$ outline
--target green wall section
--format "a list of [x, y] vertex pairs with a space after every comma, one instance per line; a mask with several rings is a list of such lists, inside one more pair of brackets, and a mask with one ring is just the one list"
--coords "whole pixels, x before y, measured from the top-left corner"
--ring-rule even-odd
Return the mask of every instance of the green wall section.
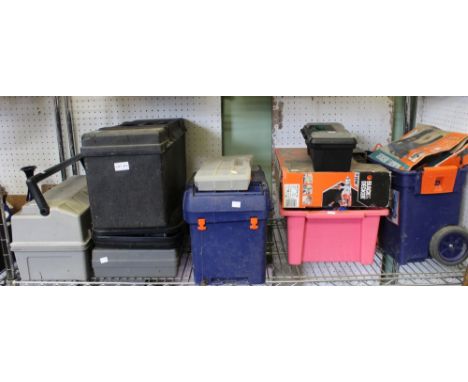
[[393, 118], [393, 123], [392, 140], [394, 141], [400, 138], [404, 134], [405, 126], [405, 103], [406, 101], [404, 96], [395, 96], [393, 104], [394, 109]]
[[234, 97], [222, 97], [222, 121], [223, 143], [223, 155], [236, 155], [253, 154], [253, 163], [261, 166], [265, 172], [268, 182], [271, 188], [272, 122], [272, 97], [256, 97], [236, 96]]

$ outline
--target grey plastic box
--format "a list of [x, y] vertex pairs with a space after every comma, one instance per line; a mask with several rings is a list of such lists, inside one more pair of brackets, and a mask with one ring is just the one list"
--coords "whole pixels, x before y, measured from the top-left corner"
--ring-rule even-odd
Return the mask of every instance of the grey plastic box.
[[89, 261], [89, 244], [81, 249], [61, 248], [58, 250], [52, 247], [44, 247], [39, 250], [37, 248], [30, 250], [15, 250], [17, 264], [20, 272], [21, 280], [28, 281], [85, 281], [89, 279], [90, 270]]
[[171, 278], [176, 277], [179, 259], [179, 249], [124, 249], [102, 248], [95, 247], [92, 252], [92, 265], [95, 277], [100, 278], [119, 278], [123, 277], [130, 278]]
[[44, 281], [67, 280], [85, 281], [89, 279], [90, 271], [89, 259], [91, 243], [91, 220], [86, 180], [85, 176], [74, 176], [45, 193], [44, 196], [50, 207], [50, 215], [42, 216], [35, 202], [29, 202], [16, 214], [12, 216], [12, 239], [11, 248], [15, 255], [22, 280], [40, 280]]
[[197, 172], [194, 178], [195, 185], [199, 191], [244, 191], [248, 189], [250, 183], [251, 173], [251, 162], [252, 156], [248, 155], [244, 156], [226, 156], [218, 159], [205, 162]]

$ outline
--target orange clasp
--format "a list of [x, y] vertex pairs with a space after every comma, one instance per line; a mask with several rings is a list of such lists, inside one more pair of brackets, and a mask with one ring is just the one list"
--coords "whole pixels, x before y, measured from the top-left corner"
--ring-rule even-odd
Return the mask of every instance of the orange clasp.
[[206, 231], [207, 227], [206, 226], [206, 220], [203, 218], [199, 218], [198, 221], [198, 225], [197, 229], [200, 231]]
[[251, 217], [250, 220], [250, 230], [257, 230], [259, 228], [258, 223], [258, 218], [256, 217]]
[[424, 168], [422, 176], [421, 187], [421, 194], [436, 194], [449, 193], [453, 192], [458, 170], [457, 166], [442, 166], [440, 167], [428, 167]]

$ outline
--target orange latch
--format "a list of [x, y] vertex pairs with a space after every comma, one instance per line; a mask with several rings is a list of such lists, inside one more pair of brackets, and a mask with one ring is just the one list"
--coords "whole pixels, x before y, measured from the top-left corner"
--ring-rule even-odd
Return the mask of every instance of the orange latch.
[[257, 230], [259, 228], [258, 223], [258, 218], [256, 217], [251, 217], [250, 220], [250, 230]]
[[198, 221], [198, 227], [197, 227], [199, 231], [206, 231], [207, 227], [206, 226], [206, 220], [203, 218], [199, 218]]
[[448, 193], [453, 192], [454, 187], [457, 174], [458, 168], [457, 166], [442, 166], [440, 167], [428, 167], [424, 168], [422, 176], [421, 185], [421, 194], [435, 194]]

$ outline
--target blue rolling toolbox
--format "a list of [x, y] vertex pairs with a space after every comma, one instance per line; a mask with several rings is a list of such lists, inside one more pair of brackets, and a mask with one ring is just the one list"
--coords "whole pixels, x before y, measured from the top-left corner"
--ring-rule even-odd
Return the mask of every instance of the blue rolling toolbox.
[[401, 265], [416, 261], [422, 261], [431, 256], [441, 263], [447, 265], [456, 265], [462, 263], [468, 256], [468, 231], [459, 225], [461, 204], [468, 167], [458, 169], [454, 166], [428, 168], [423, 171], [413, 171], [405, 172], [392, 169], [392, 204], [391, 213], [387, 218], [382, 220], [379, 232], [379, 244], [383, 251], [391, 256]]
[[270, 205], [268, 185], [262, 169], [252, 171], [252, 178], [247, 191], [198, 191], [191, 180], [185, 192], [183, 206], [185, 220], [190, 226], [192, 254], [195, 280], [196, 284], [238, 283], [261, 284], [265, 282], [265, 253], [267, 221], [269, 214]]

